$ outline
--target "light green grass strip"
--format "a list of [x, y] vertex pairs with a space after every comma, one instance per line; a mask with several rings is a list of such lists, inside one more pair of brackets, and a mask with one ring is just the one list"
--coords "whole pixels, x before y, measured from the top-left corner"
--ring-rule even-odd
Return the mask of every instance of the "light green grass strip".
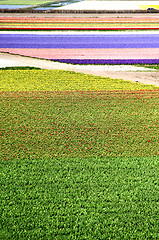
[[69, 71], [57, 70], [9, 70], [3, 71], [5, 70], [0, 70], [0, 91], [9, 91], [13, 92], [14, 91], [54, 91], [77, 90], [81, 90], [85, 91], [90, 90], [127, 90], [150, 89], [158, 89], [157, 86], [141, 84], [142, 83], [134, 83], [130, 81], [126, 81], [118, 79], [113, 79], [105, 77], [96, 76], [73, 72]]
[[0, 5], [37, 5], [47, 3], [54, 2], [56, 1], [46, 0], [2, 0], [1, 2], [0, 0]]
[[157, 64], [138, 64], [135, 66], [142, 67], [153, 69], [159, 70], [159, 65]]

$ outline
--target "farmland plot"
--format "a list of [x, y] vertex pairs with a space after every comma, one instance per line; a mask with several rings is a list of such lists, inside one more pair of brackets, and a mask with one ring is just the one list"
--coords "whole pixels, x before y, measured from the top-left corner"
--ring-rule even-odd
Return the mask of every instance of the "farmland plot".
[[103, 78], [63, 71], [27, 70], [3, 70], [1, 74], [1, 108], [2, 126], [1, 131], [2, 149], [1, 153], [2, 167], [1, 181], [2, 185], [1, 192], [2, 229], [1, 233], [2, 239], [19, 239], [38, 238], [57, 239], [128, 239], [142, 239], [157, 238], [157, 217], [156, 213], [157, 195], [157, 172], [158, 152], [158, 105], [159, 93], [158, 88], [152, 85], [146, 85]]

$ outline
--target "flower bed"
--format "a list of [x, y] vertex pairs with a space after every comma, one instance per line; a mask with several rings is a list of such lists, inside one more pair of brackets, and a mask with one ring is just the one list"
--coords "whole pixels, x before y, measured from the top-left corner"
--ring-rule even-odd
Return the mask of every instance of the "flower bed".
[[[159, 159], [158, 155], [159, 123], [159, 88], [155, 86], [129, 82], [118, 79], [112, 79], [65, 71], [37, 70], [0, 70], [0, 89], [1, 129], [0, 133], [1, 143], [1, 149], [0, 153], [1, 159], [1, 219], [2, 223], [1, 238], [6, 239], [120, 239], [158, 239], [158, 229], [156, 209], [158, 198], [157, 184], [158, 178], [157, 164]], [[136, 63], [140, 61], [145, 64], [147, 60], [143, 58], [144, 52], [151, 57], [148, 63], [158, 63], [158, 48], [154, 48], [131, 49], [122, 48], [123, 54], [136, 52], [144, 59], [92, 59], [89, 51], [86, 59], [68, 59], [63, 49], [66, 59], [53, 59], [61, 61], [78, 61], [83, 64], [97, 63]], [[18, 48], [10, 45], [2, 50], [24, 55], [32, 54], [36, 57], [47, 57], [61, 49], [36, 49]], [[40, 18], [32, 20], [39, 23], [53, 20]], [[108, 57], [113, 53], [112, 49], [107, 50]], [[81, 55], [87, 50], [79, 49]], [[100, 19], [93, 19], [92, 22], [98, 21]], [[98, 52], [104, 52], [102, 47]], [[74, 53], [72, 47], [69, 52]], [[119, 53], [120, 49], [113, 49]], [[121, 20], [126, 22], [127, 18]], [[27, 18], [31, 23], [32, 19]]]
[[116, 64], [118, 65], [121, 64], [159, 64], [159, 59], [52, 59], [52, 61], [56, 61], [64, 63], [79, 64], [114, 64], [112, 65]]
[[80, 17], [76, 18], [64, 17], [66, 18], [61, 17], [57, 17], [59, 18], [53, 16], [52, 18], [46, 17], [48, 18], [42, 17], [26, 17], [28, 18], [22, 17], [0, 17], [0, 22], [3, 23], [44, 23], [85, 23], [159, 23], [159, 18], [157, 17], [148, 17], [150, 16], [143, 17], [123, 18], [125, 17], [119, 18], [114, 17], [112, 18], [108, 17], [96, 18], [90, 17], [92, 18], [82, 18]]
[[[3, 18], [5, 17], [0, 17], [0, 20], [1, 26], [0, 30], [6, 29], [7, 30], [13, 30], [13, 27], [19, 30], [25, 29], [26, 30], [30, 29], [31, 30], [59, 30], [57, 29], [64, 30], [110, 30], [120, 30], [125, 29], [123, 30], [135, 29], [133, 30], [142, 29], [158, 29], [159, 18], [155, 18], [151, 17], [145, 18], [144, 17], [140, 18], [89, 18], [60, 18], [62, 17], [56, 18], [57, 17], [49, 18], [37, 18], [32, 17], [32, 18], [9, 17]], [[39, 26], [40, 23], [40, 28]]]
[[[133, 156], [144, 155], [148, 156], [157, 152], [157, 135], [153, 135], [154, 127], [152, 131], [145, 132], [146, 127], [150, 128], [150, 120], [155, 117], [155, 113], [158, 107], [157, 101], [158, 101], [159, 88], [154, 86], [141, 84], [122, 80], [106, 78], [65, 71], [39, 70], [7, 70], [0, 71], [1, 85], [1, 98], [3, 107], [2, 120], [3, 127], [2, 136], [4, 142], [2, 154], [8, 159], [13, 158], [18, 154], [19, 157], [26, 157], [33, 152], [34, 157], [48, 155], [49, 157], [56, 156], [73, 156], [77, 155], [93, 156], [94, 154], [106, 156], [114, 156], [118, 155], [125, 156], [128, 154]], [[151, 139], [151, 150], [149, 147], [148, 139]], [[34, 144], [35, 138], [38, 143], [38, 148]], [[14, 121], [18, 115], [18, 122]], [[45, 112], [44, 117], [42, 113], [45, 108]], [[123, 122], [127, 117], [127, 123]], [[128, 121], [131, 129], [128, 128]], [[16, 141], [13, 140], [16, 135]], [[10, 150], [6, 151], [9, 146]], [[148, 119], [144, 119], [147, 115]], [[132, 123], [130, 125], [130, 118]], [[8, 129], [11, 129], [11, 133]]]
[[3, 239], [40, 239], [44, 238], [51, 239], [85, 239], [85, 235], [92, 239], [115, 239], [117, 235], [122, 240], [126, 235], [129, 239], [133, 236], [137, 239], [144, 239], [153, 237], [157, 239], [158, 229], [156, 213], [157, 195], [157, 180], [158, 144], [159, 135], [158, 126], [159, 88], [154, 86], [128, 82], [64, 71], [32, 70], [0, 70], [1, 133], [1, 182], [3, 187], [1, 188], [2, 232]]

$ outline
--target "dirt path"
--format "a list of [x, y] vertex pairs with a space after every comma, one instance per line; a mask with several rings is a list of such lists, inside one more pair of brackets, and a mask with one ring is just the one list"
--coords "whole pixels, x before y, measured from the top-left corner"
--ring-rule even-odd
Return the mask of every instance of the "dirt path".
[[109, 71], [105, 72], [101, 71], [100, 72], [90, 71], [86, 70], [88, 71], [82, 71], [85, 73], [89, 74], [98, 75], [106, 77], [116, 78], [125, 80], [129, 80], [133, 82], [138, 82], [146, 84], [159, 86], [159, 72], [153, 71], [155, 72], [143, 72], [125, 71]]
[[146, 84], [152, 84], [158, 86], [159, 86], [159, 71], [149, 70], [141, 71], [131, 70], [127, 71], [125, 65], [125, 70], [122, 69], [122, 71], [117, 68], [117, 72], [115, 69], [110, 71], [110, 69], [106, 70], [103, 70], [103, 67], [96, 69], [92, 66], [91, 66], [86, 69], [87, 68], [81, 66], [62, 63], [54, 62], [52, 62], [48, 60], [44, 60], [16, 55], [12, 55], [7, 53], [0, 53], [0, 67], [11, 66], [29, 66], [38, 67], [44, 69], [57, 69], [73, 71], [78, 72], [95, 75], [106, 77], [116, 78], [125, 80], [129, 80], [134, 82], [138, 82]]

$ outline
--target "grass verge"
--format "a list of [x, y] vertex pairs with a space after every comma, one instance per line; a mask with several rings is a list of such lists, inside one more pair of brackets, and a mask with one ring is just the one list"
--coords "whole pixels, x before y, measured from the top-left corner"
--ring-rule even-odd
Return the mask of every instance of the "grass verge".
[[31, 70], [36, 69], [37, 70], [41, 69], [41, 68], [26, 66], [16, 66], [12, 67], [8, 67], [0, 68], [0, 70]]
[[[31, 5], [29, 4], [33, 5], [37, 5], [42, 4], [49, 2], [52, 2], [49, 0], [1, 0], [0, 3], [2, 5]], [[51, 1], [54, 2], [56, 1]]]
[[137, 64], [139, 65], [135, 65], [141, 67], [146, 67], [147, 68], [159, 70], [159, 65], [155, 64], [157, 65], [151, 64], [153, 65], [141, 64]]

